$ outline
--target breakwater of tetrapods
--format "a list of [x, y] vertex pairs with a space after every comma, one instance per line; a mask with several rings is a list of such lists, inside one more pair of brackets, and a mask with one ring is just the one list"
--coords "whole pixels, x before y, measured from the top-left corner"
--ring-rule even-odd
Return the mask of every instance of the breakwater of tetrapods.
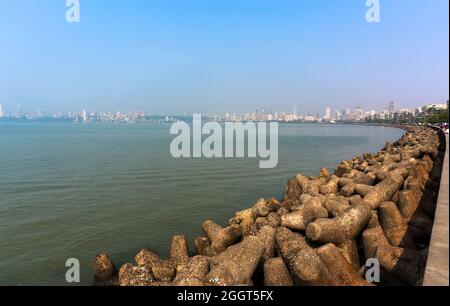
[[[252, 207], [235, 213], [226, 225], [219, 225], [212, 220], [206, 220], [202, 225], [203, 235], [194, 240], [195, 250], [189, 250], [187, 238], [180, 234], [173, 237], [167, 259], [163, 254], [156, 254], [150, 249], [143, 249], [136, 256], [133, 262], [117, 268], [107, 254], [99, 254], [92, 260], [96, 285], [146, 286], [194, 286], [211, 285], [225, 286], [248, 285], [283, 286], [300, 285], [362, 286], [381, 285], [422, 285], [440, 184], [445, 145], [439, 132], [429, 127], [407, 126], [404, 135], [394, 143], [389, 143], [377, 153], [368, 153], [340, 162], [333, 174], [323, 168], [318, 176], [310, 177], [298, 174], [287, 182], [283, 199], [259, 199]], [[371, 269], [379, 265], [379, 281], [373, 282], [367, 275], [376, 276]]]

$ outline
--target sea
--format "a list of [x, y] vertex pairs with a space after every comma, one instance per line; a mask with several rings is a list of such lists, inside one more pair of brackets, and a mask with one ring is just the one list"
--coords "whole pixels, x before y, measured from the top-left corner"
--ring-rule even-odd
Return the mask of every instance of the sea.
[[[192, 253], [194, 237], [202, 235], [201, 223], [210, 218], [224, 227], [236, 211], [250, 207], [260, 198], [282, 198], [286, 182], [297, 174], [318, 175], [321, 167], [333, 171], [341, 161], [366, 152], [377, 152], [388, 142], [396, 141], [405, 132], [396, 128], [355, 125], [279, 124], [279, 162], [277, 168], [260, 170], [259, 159], [251, 158], [174, 159], [170, 153], [170, 144], [174, 137], [170, 132], [170, 124], [145, 125], [58, 123], [0, 123], [0, 285], [93, 285], [92, 258], [98, 253], [107, 252], [118, 267], [128, 262], [134, 263], [134, 256], [143, 248], [150, 248], [163, 258], [167, 258], [172, 235], [185, 234], [189, 240]], [[79, 260], [81, 274], [80, 283], [70, 284], [66, 281], [66, 261], [72, 258]]]

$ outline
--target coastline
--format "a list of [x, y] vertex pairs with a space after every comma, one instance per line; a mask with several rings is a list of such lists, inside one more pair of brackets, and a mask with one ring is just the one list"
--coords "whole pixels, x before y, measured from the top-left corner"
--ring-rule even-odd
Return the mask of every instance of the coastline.
[[423, 278], [437, 195], [436, 191], [442, 167], [442, 145], [437, 132], [428, 127], [381, 125], [406, 130], [405, 135], [393, 144], [386, 144], [385, 148], [376, 154], [367, 153], [340, 164], [333, 175], [323, 168], [319, 177], [306, 177], [299, 174], [288, 182], [284, 199], [261, 199], [251, 208], [236, 213], [225, 229], [208, 219], [202, 226], [206, 236], [195, 239], [196, 256], [190, 257], [187, 240], [183, 235], [173, 236], [169, 260], [162, 260], [150, 250], [144, 249], [135, 257], [137, 265], [125, 264], [118, 271], [107, 254], [99, 254], [94, 259], [93, 267], [97, 285], [147, 285], [151, 286], [170, 285], [305, 285], [371, 285], [364, 279], [365, 271], [364, 259], [376, 258], [381, 265], [381, 285], [407, 284], [420, 286]]

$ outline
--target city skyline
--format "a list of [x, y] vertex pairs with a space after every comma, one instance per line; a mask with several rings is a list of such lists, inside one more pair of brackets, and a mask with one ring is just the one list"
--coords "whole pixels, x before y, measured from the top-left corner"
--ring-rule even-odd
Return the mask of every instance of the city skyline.
[[[180, 116], [197, 113], [204, 114], [217, 114], [224, 115], [228, 113], [245, 114], [262, 112], [271, 113], [286, 113], [294, 115], [315, 115], [319, 114], [324, 115], [324, 118], [330, 118], [337, 113], [349, 113], [350, 109], [357, 112], [360, 107], [368, 112], [386, 112], [393, 113], [397, 110], [401, 111], [418, 109], [424, 106], [431, 105], [444, 105], [448, 102], [448, 98], [444, 101], [424, 101], [415, 105], [411, 104], [403, 107], [398, 105], [395, 101], [391, 100], [377, 108], [372, 108], [366, 107], [364, 103], [360, 103], [355, 105], [348, 105], [342, 108], [334, 106], [336, 104], [327, 104], [324, 108], [317, 111], [310, 112], [304, 111], [304, 105], [292, 103], [288, 108], [274, 108], [271, 106], [260, 106], [253, 110], [239, 111], [229, 109], [224, 111], [191, 111], [159, 113], [151, 113], [152, 115], [159, 116], [173, 115]], [[39, 116], [54, 114], [68, 114], [72, 113], [76, 114], [80, 114], [84, 111], [91, 113], [140, 113], [151, 114], [143, 109], [127, 109], [122, 108], [108, 109], [99, 109], [91, 107], [74, 110], [69, 110], [61, 108], [55, 111], [50, 111], [40, 107], [33, 109], [24, 109], [22, 105], [9, 105], [0, 101], [0, 117], [12, 116], [16, 116], [22, 113], [31, 114]]]
[[[300, 113], [298, 105], [294, 104], [291, 111], [286, 112], [269, 109], [262, 107], [252, 112], [241, 113], [237, 112], [216, 113], [218, 112], [197, 113], [195, 112], [179, 114], [149, 114], [142, 111], [125, 112], [117, 111], [113, 112], [109, 111], [89, 111], [85, 109], [78, 112], [58, 112], [52, 113], [44, 112], [40, 110], [36, 112], [25, 112], [20, 105], [15, 112], [8, 112], [4, 105], [0, 104], [0, 119], [22, 119], [26, 120], [47, 119], [64, 119], [76, 122], [101, 122], [105, 123], [112, 122], [143, 123], [156, 123], [160, 122], [177, 121], [176, 117], [188, 117], [195, 114], [200, 114], [210, 120], [217, 121], [268, 121], [291, 122], [299, 121], [304, 122], [322, 122], [349, 121], [386, 120], [392, 120], [402, 117], [410, 120], [430, 109], [439, 110], [444, 110], [448, 108], [448, 103], [437, 103], [425, 104], [418, 107], [397, 109], [394, 101], [390, 101], [388, 105], [380, 110], [366, 109], [360, 106], [352, 108], [348, 107], [342, 110], [330, 107], [326, 107], [323, 112], [311, 113]], [[161, 117], [158, 119], [147, 119], [150, 117]]]
[[16, 106], [21, 105], [25, 111], [34, 111], [41, 108], [49, 112], [67, 111], [77, 112], [81, 109], [130, 111], [141, 110], [147, 113], [232, 112], [248, 113], [263, 106], [288, 113], [295, 102], [303, 113], [322, 113], [326, 107], [341, 109], [362, 105], [366, 108], [378, 110], [393, 99], [399, 109], [448, 100], [449, 91], [448, 48], [448, 0], [435, 0], [431, 6], [428, 0], [382, 0], [380, 23], [368, 23], [365, 18], [366, 8], [364, 0], [340, 1], [247, 1], [230, 3], [226, 1], [134, 1], [125, 6], [107, 0], [81, 1], [81, 22], [67, 24], [65, 1], [41, 1], [5, 0], [0, 3], [1, 44], [8, 47], [0, 49], [0, 103]]
[[313, 111], [306, 111], [306, 109], [311, 109], [308, 104], [291, 104], [281, 108], [269, 106], [258, 106], [253, 109], [240, 110], [232, 109], [226, 109], [222, 111], [215, 110], [209, 111], [202, 111], [188, 110], [169, 112], [149, 112], [140, 107], [139, 109], [126, 107], [103, 108], [89, 107], [83, 107], [78, 109], [61, 107], [55, 110], [44, 109], [46, 107], [29, 108], [25, 108], [20, 104], [10, 104], [0, 100], [0, 117], [10, 114], [20, 114], [22, 111], [30, 114], [37, 114], [42, 113], [51, 114], [62, 113], [66, 114], [71, 113], [77, 113], [84, 110], [94, 113], [115, 113], [119, 112], [124, 113], [132, 113], [137, 112], [150, 113], [153, 115], [174, 115], [181, 116], [187, 114], [200, 113], [204, 114], [206, 113], [217, 114], [236, 113], [243, 114], [263, 110], [295, 114], [311, 115], [312, 114], [326, 114], [329, 107], [331, 115], [339, 111], [347, 111], [350, 109], [356, 110], [361, 107], [366, 110], [379, 112], [386, 110], [390, 112], [394, 112], [394, 106], [400, 110], [411, 109], [416, 109], [426, 105], [441, 104], [445, 104], [448, 98], [438, 101], [426, 100], [416, 104], [409, 103], [400, 105], [395, 101], [389, 100], [388, 102], [382, 103], [377, 107], [369, 107], [364, 103], [360, 103], [353, 105], [348, 105], [341, 107], [337, 107], [335, 103], [325, 104], [322, 109], [317, 108]]

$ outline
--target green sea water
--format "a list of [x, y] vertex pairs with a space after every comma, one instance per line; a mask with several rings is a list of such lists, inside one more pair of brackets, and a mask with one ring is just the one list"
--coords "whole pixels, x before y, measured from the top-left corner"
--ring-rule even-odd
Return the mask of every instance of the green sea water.
[[259, 159], [173, 159], [168, 150], [172, 137], [169, 133], [170, 125], [110, 125], [54, 123], [0, 123], [0, 285], [68, 285], [65, 280], [65, 263], [68, 258], [78, 258], [81, 263], [81, 285], [93, 284], [91, 260], [98, 252], [108, 252], [117, 266], [132, 261], [136, 253], [144, 247], [151, 248], [163, 257], [167, 256], [171, 235], [184, 233], [191, 242], [201, 233], [201, 223], [209, 217], [224, 226], [236, 210], [251, 207], [259, 197], [282, 197], [286, 180], [298, 173], [317, 175], [321, 167], [333, 169], [343, 160], [365, 152], [376, 152], [388, 141], [394, 141], [404, 134], [402, 130], [383, 127], [355, 126], [295, 125], [284, 124], [279, 126], [279, 163], [276, 169], [259, 169]]

